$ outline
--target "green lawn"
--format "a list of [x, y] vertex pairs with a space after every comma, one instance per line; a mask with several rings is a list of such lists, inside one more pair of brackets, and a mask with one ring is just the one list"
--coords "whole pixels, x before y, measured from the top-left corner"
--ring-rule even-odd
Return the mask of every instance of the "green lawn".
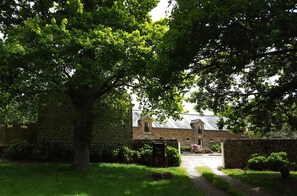
[[212, 172], [210, 168], [208, 167], [196, 167], [197, 171], [208, 181], [215, 185], [217, 187], [225, 192], [229, 195], [236, 196], [240, 196], [244, 195], [244, 194], [235, 189], [227, 182], [222, 179]]
[[243, 171], [239, 169], [224, 169], [223, 172], [242, 181], [255, 186], [263, 187], [273, 195], [290, 195], [295, 196], [297, 193], [297, 172], [291, 172], [291, 178], [289, 179], [282, 179], [280, 173], [281, 172], [263, 171], [257, 171], [247, 170], [246, 173]]
[[[30, 164], [0, 163], [0, 195], [31, 195], [91, 195], [106, 195], [110, 196], [125, 195], [147, 195], [151, 196], [156, 195], [200, 195], [188, 177], [185, 171], [181, 168], [164, 168], [159, 169], [142, 166], [118, 164], [96, 164], [92, 165], [89, 171], [85, 172], [74, 171], [69, 164], [59, 164], [55, 163], [41, 164], [42, 163]], [[173, 178], [169, 180], [153, 181], [149, 176], [156, 171], [168, 171], [173, 174]]]

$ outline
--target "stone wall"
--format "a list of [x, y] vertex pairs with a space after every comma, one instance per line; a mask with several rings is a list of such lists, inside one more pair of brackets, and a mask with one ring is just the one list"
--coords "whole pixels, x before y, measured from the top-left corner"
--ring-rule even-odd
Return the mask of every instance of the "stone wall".
[[142, 148], [143, 147], [145, 146], [143, 145], [150, 145], [152, 146], [154, 142], [163, 142], [165, 141], [167, 144], [167, 146], [170, 146], [179, 150], [179, 147], [178, 140], [174, 139], [176, 140], [153, 140], [141, 139], [136, 139], [138, 140], [133, 140], [133, 148], [134, 150], [138, 150]]
[[232, 139], [243, 138], [244, 136], [230, 132], [226, 131], [212, 130], [205, 130], [203, 136], [203, 145], [205, 146], [209, 146], [213, 144], [219, 144], [227, 139]]
[[[73, 151], [73, 142], [74, 110], [72, 104], [66, 100], [57, 106], [51, 103], [40, 112], [37, 125], [36, 142], [40, 145], [55, 149], [60, 153], [68, 154]], [[91, 144], [91, 150], [96, 152], [108, 149], [119, 147], [124, 145], [132, 148], [132, 113], [131, 108], [121, 110], [119, 107], [118, 109], [106, 107], [99, 109], [95, 112], [96, 119], [93, 128], [93, 136]]]
[[148, 139], [152, 140], [161, 139], [177, 139], [180, 143], [181, 146], [188, 146], [193, 143], [198, 143], [198, 139], [202, 139], [202, 146], [207, 147], [212, 144], [219, 144], [223, 141], [227, 139], [234, 138], [242, 138], [242, 136], [237, 134], [231, 133], [227, 131], [217, 131], [205, 130], [204, 129], [203, 134], [198, 134], [196, 130], [186, 129], [172, 129], [166, 128], [168, 129], [160, 128], [152, 128], [150, 133], [145, 133], [142, 127], [133, 127], [133, 139]]
[[177, 139], [180, 143], [181, 146], [187, 146], [191, 144], [191, 143], [195, 143], [194, 132], [194, 130], [184, 129], [172, 129], [156, 128], [152, 128], [150, 133], [145, 133], [142, 127], [133, 127], [133, 139], [146, 139], [153, 140], [164, 139], [168, 140]]
[[239, 139], [237, 140], [226, 140], [223, 144], [222, 142], [223, 150], [222, 148], [223, 154], [223, 162], [225, 168], [242, 168], [246, 167], [247, 162], [250, 156], [255, 153], [261, 153], [270, 154], [271, 152], [275, 152], [284, 151], [288, 153], [289, 160], [293, 162], [297, 162], [297, 139]]

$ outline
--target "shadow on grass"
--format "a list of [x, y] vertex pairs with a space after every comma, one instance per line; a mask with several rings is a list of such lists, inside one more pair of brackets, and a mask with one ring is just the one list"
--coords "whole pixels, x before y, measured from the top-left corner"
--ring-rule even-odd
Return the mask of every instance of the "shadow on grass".
[[281, 176], [280, 172], [266, 171], [255, 171], [249, 170], [245, 172], [241, 170], [237, 169], [227, 169], [223, 171], [229, 175], [249, 184], [254, 186], [261, 187], [265, 188], [268, 191], [273, 195], [290, 195], [295, 196], [297, 192], [297, 172], [291, 172], [291, 177], [287, 179], [285, 179], [281, 178]]
[[[95, 164], [91, 165], [90, 170], [85, 172], [81, 172], [73, 170], [70, 164], [60, 164], [56, 163], [40, 164], [23, 164], [1, 163], [0, 166], [0, 195], [198, 195], [198, 192], [192, 184], [185, 171], [180, 168], [152, 168], [134, 165], [112, 164]], [[171, 172], [173, 175], [173, 179], [167, 180], [153, 181], [150, 177], [150, 175], [155, 172]]]
[[212, 172], [210, 168], [205, 166], [206, 167], [198, 167], [196, 168], [199, 173], [208, 181], [229, 195], [236, 196], [240, 196], [245, 195], [234, 188], [227, 182], [218, 176], [214, 173]]

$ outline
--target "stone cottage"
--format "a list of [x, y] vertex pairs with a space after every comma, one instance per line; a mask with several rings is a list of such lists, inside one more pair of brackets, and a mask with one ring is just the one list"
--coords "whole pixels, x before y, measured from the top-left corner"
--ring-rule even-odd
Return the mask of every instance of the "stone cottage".
[[148, 117], [142, 115], [140, 110], [132, 110], [133, 124], [133, 139], [148, 139], [152, 140], [157, 139], [178, 139], [181, 146], [188, 146], [194, 143], [202, 146], [203, 147], [207, 147], [212, 144], [216, 144], [228, 139], [241, 138], [242, 136], [234, 133], [228, 132], [226, 126], [219, 128], [217, 124], [221, 117], [215, 116], [200, 116], [197, 114], [182, 114], [182, 120], [174, 120], [170, 118], [166, 119], [163, 124], [152, 120]]

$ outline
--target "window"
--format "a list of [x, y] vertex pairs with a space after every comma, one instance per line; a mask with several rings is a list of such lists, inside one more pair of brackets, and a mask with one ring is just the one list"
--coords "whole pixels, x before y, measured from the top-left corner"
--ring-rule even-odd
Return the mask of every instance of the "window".
[[150, 132], [149, 126], [148, 122], [145, 122], [144, 125], [144, 132], [148, 133], [149, 132]]
[[202, 134], [202, 127], [199, 123], [198, 128], [198, 134]]
[[198, 145], [201, 145], [202, 147], [202, 140], [200, 139], [198, 139]]
[[210, 139], [210, 142], [213, 142], [213, 139]]

